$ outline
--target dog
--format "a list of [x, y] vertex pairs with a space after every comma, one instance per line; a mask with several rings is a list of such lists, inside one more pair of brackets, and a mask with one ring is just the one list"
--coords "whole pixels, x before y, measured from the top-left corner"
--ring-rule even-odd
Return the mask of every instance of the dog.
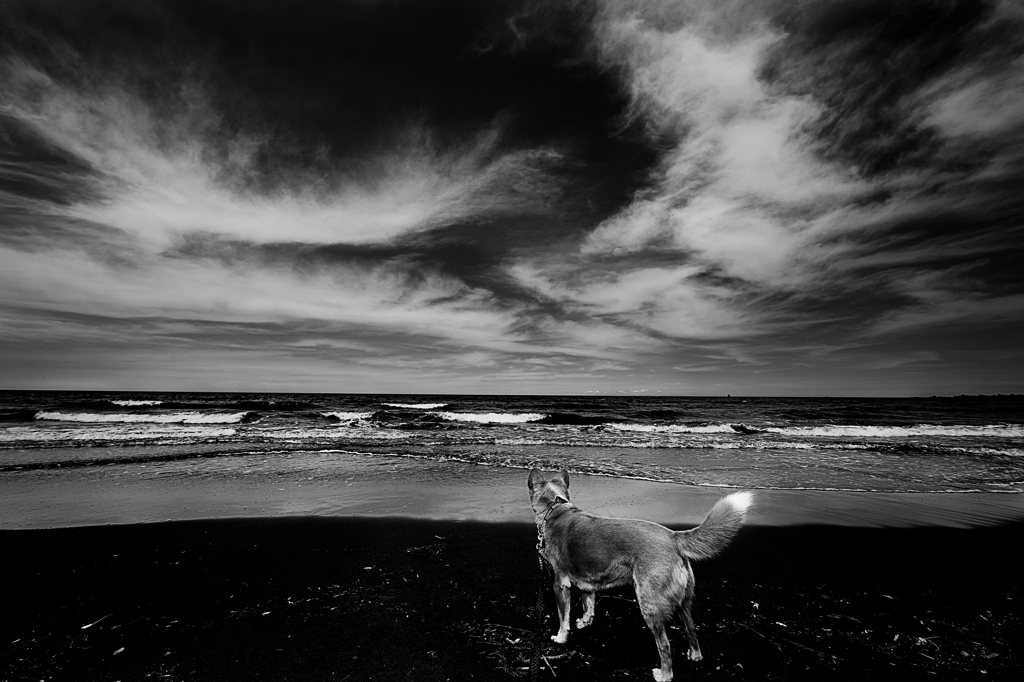
[[584, 614], [575, 622], [578, 630], [593, 623], [597, 591], [633, 584], [641, 612], [655, 639], [660, 658], [660, 668], [652, 671], [657, 682], [670, 682], [673, 678], [671, 649], [666, 630], [667, 625], [678, 612], [682, 617], [689, 645], [688, 658], [694, 662], [702, 659], [691, 609], [694, 593], [694, 575], [689, 561], [714, 557], [730, 543], [738, 531], [753, 500], [751, 492], [738, 492], [722, 498], [715, 504], [699, 527], [685, 531], [673, 531], [656, 523], [640, 520], [596, 516], [582, 511], [569, 501], [569, 473], [564, 469], [547, 481], [539, 469], [532, 468], [528, 481], [531, 503], [538, 529], [538, 552], [553, 568], [555, 593], [559, 617], [559, 631], [550, 638], [561, 645], [567, 641], [570, 625], [570, 587], [574, 585], [583, 592]]

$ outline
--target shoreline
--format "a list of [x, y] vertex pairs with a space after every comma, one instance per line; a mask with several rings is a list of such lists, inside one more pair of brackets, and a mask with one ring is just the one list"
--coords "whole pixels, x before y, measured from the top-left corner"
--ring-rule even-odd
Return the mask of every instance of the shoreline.
[[[33, 598], [11, 601], [0, 631], [7, 645], [0, 650], [0, 679], [122, 680], [151, 678], [185, 680], [526, 680], [535, 624], [532, 611], [540, 580], [533, 523], [370, 517], [287, 516], [0, 531], [10, 560], [0, 565], [2, 579]], [[697, 680], [908, 680], [1017, 679], [1024, 668], [1024, 633], [1016, 553], [1024, 522], [981, 528], [874, 528], [820, 525], [746, 526], [722, 556], [695, 564], [697, 595], [694, 611], [705, 659], [698, 664], [686, 660], [683, 632], [670, 631], [677, 678]], [[541, 680], [649, 680], [658, 654], [629, 589], [600, 596], [595, 624], [585, 630], [572, 629], [567, 645], [557, 646], [546, 637], [557, 629], [553, 595], [544, 585], [543, 653], [548, 659]], [[578, 596], [573, 598], [573, 617], [579, 616]]]
[[[342, 476], [291, 475], [261, 476], [240, 474], [215, 478], [164, 475], [158, 467], [112, 466], [103, 470], [7, 472], [0, 476], [0, 530], [51, 528], [209, 519], [307, 516], [405, 517], [434, 520], [475, 520], [532, 523], [526, 487], [527, 471], [452, 462], [384, 461]], [[748, 518], [749, 525], [780, 526], [819, 524], [835, 526], [976, 528], [1024, 520], [1024, 494], [973, 492], [936, 493], [930, 492], [900, 493], [809, 490], [755, 489], [755, 503]], [[572, 474], [571, 499], [582, 509], [600, 515], [642, 518], [668, 525], [697, 525], [717, 499], [737, 489], [695, 486], [602, 476]]]

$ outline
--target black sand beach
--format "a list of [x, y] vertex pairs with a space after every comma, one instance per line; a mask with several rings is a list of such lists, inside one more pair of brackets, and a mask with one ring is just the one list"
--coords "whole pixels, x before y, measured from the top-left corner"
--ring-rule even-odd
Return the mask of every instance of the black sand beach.
[[[6, 598], [0, 680], [454, 680], [527, 679], [534, 623], [531, 612], [539, 588], [534, 529], [529, 524], [378, 518], [291, 517], [180, 521], [164, 523], [1, 531]], [[705, 659], [697, 664], [686, 660], [681, 631], [672, 631], [677, 680], [893, 679], [904, 680], [1019, 679], [1024, 667], [1018, 552], [1023, 525], [1015, 523], [995, 527], [891, 529], [826, 526], [747, 526], [724, 556], [696, 565], [698, 585], [695, 613]], [[542, 680], [650, 680], [657, 654], [629, 591], [600, 598], [595, 625], [572, 633], [564, 648], [547, 640], [556, 629], [552, 596], [546, 588]]]

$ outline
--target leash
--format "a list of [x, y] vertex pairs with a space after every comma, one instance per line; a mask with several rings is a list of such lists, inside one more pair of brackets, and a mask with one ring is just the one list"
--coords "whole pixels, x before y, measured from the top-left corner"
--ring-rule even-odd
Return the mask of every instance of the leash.
[[544, 591], [548, 586], [549, 578], [551, 569], [541, 553], [544, 543], [543, 533], [544, 529], [542, 524], [538, 531], [537, 555], [539, 568], [539, 580], [534, 611], [535, 626], [533, 648], [530, 664], [530, 676], [531, 682], [538, 682], [539, 678], [544, 619]]
[[538, 525], [538, 536], [536, 548], [539, 567], [539, 580], [534, 612], [535, 627], [533, 648], [530, 666], [530, 676], [531, 682], [539, 682], [540, 665], [544, 618], [544, 591], [549, 588], [552, 575], [552, 569], [542, 553], [545, 545], [545, 536], [547, 520], [558, 504], [570, 504], [568, 500], [558, 497], [555, 502], [551, 505]]

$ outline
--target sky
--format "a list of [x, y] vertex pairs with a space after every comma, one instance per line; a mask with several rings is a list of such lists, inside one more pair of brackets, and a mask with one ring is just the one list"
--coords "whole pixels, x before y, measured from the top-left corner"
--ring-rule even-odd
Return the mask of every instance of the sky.
[[408, 393], [891, 396], [1024, 392], [1024, 1], [585, 0], [74, 0], [0, 1], [0, 388]]

